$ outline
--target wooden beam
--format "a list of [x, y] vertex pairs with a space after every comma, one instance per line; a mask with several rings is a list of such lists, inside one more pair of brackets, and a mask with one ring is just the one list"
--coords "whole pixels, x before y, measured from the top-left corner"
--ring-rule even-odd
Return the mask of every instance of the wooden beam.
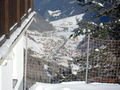
[[3, 5], [4, 9], [3, 13], [4, 15], [3, 16], [4, 22], [3, 20], [4, 29], [6, 36], [7, 40], [8, 39], [10, 35], [8, 34], [10, 34], [9, 31], [10, 33], [9, 28], [9, 0], [4, 0], [4, 4]]
[[20, 0], [15, 0], [16, 8], [15, 17], [16, 15], [16, 20], [18, 24], [19, 27], [21, 25], [21, 21], [20, 10]]
[[0, 36], [4, 34], [3, 27], [3, 21], [2, 23], [3, 20], [3, 16], [2, 18], [3, 14], [3, 0], [0, 0]]
[[25, 0], [25, 8], [26, 18], [28, 15], [28, 0]]
[[33, 0], [28, 0], [28, 9], [32, 8], [31, 9], [32, 12], [33, 10]]
[[33, 11], [33, 0], [30, 0], [30, 7]]
[[31, 0], [31, 8], [33, 12], [33, 7], [34, 9], [33, 4], [34, 6], [34, 0]]

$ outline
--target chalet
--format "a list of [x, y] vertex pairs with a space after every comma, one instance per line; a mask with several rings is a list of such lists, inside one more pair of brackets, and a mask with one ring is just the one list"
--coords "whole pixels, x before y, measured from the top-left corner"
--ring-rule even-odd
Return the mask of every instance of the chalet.
[[25, 38], [25, 33], [26, 31], [33, 19], [33, 17], [35, 13], [33, 10], [33, 1], [31, 0], [0, 0], [0, 90], [26, 90], [25, 87], [24, 81], [25, 75], [24, 75], [25, 70], [24, 65], [25, 67], [25, 51], [26, 47]]

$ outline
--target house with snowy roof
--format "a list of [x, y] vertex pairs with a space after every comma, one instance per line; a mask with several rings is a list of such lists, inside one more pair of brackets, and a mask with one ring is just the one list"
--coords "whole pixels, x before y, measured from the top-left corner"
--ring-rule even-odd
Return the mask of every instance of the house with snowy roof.
[[32, 0], [0, 0], [0, 90], [24, 90], [25, 86], [24, 87], [25, 70], [24, 65], [25, 67], [25, 51], [26, 47], [25, 38], [25, 33], [26, 31], [33, 19], [33, 17], [35, 13], [32, 8], [33, 7], [32, 2], [33, 4]]

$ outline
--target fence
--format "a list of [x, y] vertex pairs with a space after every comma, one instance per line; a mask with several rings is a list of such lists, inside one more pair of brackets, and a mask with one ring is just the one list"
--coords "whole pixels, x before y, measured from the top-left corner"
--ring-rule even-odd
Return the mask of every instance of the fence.
[[6, 37], [4, 38], [9, 38], [10, 34], [14, 32], [15, 29], [10, 30], [11, 27], [14, 26], [19, 27], [21, 23], [21, 21], [24, 19], [22, 18], [28, 15], [28, 12], [31, 7], [32, 9], [32, 0], [0, 0], [0, 37], [5, 34]]
[[[120, 77], [120, 71], [119, 73], [120, 67], [120, 41], [118, 40], [105, 40], [94, 38], [90, 38], [89, 43], [89, 45], [87, 42], [82, 45], [83, 46], [79, 48], [82, 54], [80, 58], [82, 59], [78, 60], [83, 65], [87, 64], [86, 63], [86, 58], [88, 55], [88, 66], [87, 71], [88, 69], [87, 78], [86, 76], [87, 80], [85, 81], [90, 82], [98, 82], [115, 83], [120, 83], [119, 81]], [[83, 77], [84, 79], [85, 74], [85, 70], [83, 70], [80, 75], [84, 76]], [[84, 44], [88, 44], [89, 48], [90, 49], [85, 48], [88, 46]], [[89, 51], [87, 54], [86, 51], [87, 51], [89, 50]]]
[[[86, 81], [86, 83], [96, 82], [107, 83], [120, 83], [120, 71], [119, 73], [120, 67], [120, 41], [118, 40], [105, 40], [94, 38], [90, 37], [88, 39], [87, 37], [82, 40], [77, 47], [77, 51], [79, 51], [79, 54], [76, 56], [71, 58], [74, 60], [67, 60], [67, 58], [63, 59], [63, 58], [52, 57], [52, 59], [50, 59], [42, 58], [42, 59], [34, 57], [35, 56], [30, 56], [30, 53], [34, 53], [30, 50], [28, 50], [28, 56], [27, 75], [27, 86], [28, 88], [36, 82], [53, 83], [58, 83], [70, 81]], [[58, 55], [60, 52], [65, 53], [65, 51], [64, 47], [61, 47], [59, 52], [57, 52]], [[60, 64], [60, 62], [64, 62], [64, 66], [63, 64]], [[66, 55], [68, 54], [63, 54]], [[74, 54], [73, 52], [72, 54]]]

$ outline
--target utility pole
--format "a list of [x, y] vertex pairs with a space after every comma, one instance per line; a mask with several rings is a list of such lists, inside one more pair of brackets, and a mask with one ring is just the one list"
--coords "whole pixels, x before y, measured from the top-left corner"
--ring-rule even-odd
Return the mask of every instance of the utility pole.
[[25, 46], [26, 44], [25, 49], [25, 55], [24, 68], [24, 89], [22, 90], [27, 90], [27, 61], [28, 57], [27, 59], [28, 54], [27, 56], [28, 50], [28, 36], [27, 31], [26, 29], [25, 35], [26, 41]]

